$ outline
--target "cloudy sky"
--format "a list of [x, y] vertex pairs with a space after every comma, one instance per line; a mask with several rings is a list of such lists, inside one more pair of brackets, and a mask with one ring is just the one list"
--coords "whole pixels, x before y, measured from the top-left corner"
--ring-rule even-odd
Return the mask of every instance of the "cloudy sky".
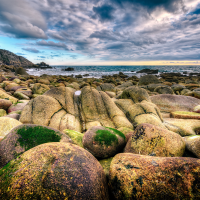
[[200, 0], [0, 0], [0, 49], [5, 49], [17, 54], [25, 57], [35, 63], [44, 61], [52, 65], [101, 65], [106, 64], [110, 65], [159, 64], [200, 64]]

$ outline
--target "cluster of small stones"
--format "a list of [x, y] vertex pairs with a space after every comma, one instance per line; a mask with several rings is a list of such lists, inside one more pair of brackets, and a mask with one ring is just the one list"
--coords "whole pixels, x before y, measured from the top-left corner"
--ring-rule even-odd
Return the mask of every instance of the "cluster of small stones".
[[112, 76], [105, 76], [100, 79], [90, 78], [77, 78], [65, 76], [55, 76], [43, 75], [39, 77], [26, 74], [22, 69], [18, 74], [5, 70], [1, 73], [0, 81], [0, 199], [7, 199], [200, 199], [200, 136], [198, 136], [200, 132], [200, 76], [183, 76], [178, 73], [168, 74], [162, 74], [158, 77], [151, 75], [145, 75], [140, 78], [134, 76], [128, 77], [121, 72]]

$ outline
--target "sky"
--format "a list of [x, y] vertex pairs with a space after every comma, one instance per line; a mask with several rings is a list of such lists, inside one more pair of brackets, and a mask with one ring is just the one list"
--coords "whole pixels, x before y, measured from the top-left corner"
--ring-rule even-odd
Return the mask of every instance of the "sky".
[[51, 65], [173, 65], [200, 64], [200, 0], [0, 0], [0, 49], [8, 50], [20, 56], [25, 57], [34, 63], [38, 63], [43, 61]]

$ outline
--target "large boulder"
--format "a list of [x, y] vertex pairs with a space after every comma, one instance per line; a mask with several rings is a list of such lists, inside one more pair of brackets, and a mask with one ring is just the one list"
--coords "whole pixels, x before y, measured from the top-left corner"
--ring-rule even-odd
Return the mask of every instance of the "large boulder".
[[117, 98], [120, 99], [130, 99], [134, 102], [132, 103], [139, 103], [143, 101], [143, 100], [150, 101], [150, 98], [146, 90], [138, 87], [136, 86], [131, 86], [133, 87], [129, 87], [123, 91], [123, 93]]
[[104, 91], [110, 91], [115, 92], [116, 91], [115, 86], [114, 84], [108, 83], [105, 83], [101, 84], [98, 88], [99, 90]]
[[11, 118], [5, 117], [0, 117], [0, 138], [4, 138], [11, 130], [12, 129], [17, 126], [21, 125], [22, 123], [17, 120]]
[[81, 109], [81, 116], [83, 116], [83, 122], [84, 120], [83, 126], [83, 130], [88, 130], [90, 127], [95, 126], [104, 126], [113, 128], [117, 128], [124, 127], [133, 128], [132, 124], [129, 121], [126, 117], [124, 113], [119, 109], [113, 101], [105, 92], [101, 91], [99, 92], [95, 89], [94, 89], [87, 86], [82, 89], [82, 91], [80, 97], [82, 111]]
[[200, 172], [200, 159], [190, 158], [176, 157], [172, 158], [166, 157], [157, 157], [147, 156], [129, 153], [122, 153], [116, 155], [113, 159], [110, 166], [109, 179], [109, 184], [111, 195], [111, 199], [116, 200], [127, 199], [174, 199], [200, 199], [200, 184], [199, 180]]
[[154, 92], [156, 92], [160, 94], [174, 94], [173, 90], [168, 86], [159, 86], [155, 88]]
[[106, 178], [103, 169], [98, 161], [87, 151], [75, 145], [68, 143], [56, 142], [54, 143], [48, 143], [37, 146], [27, 151], [15, 160], [12, 161], [0, 170], [0, 193], [2, 199], [72, 199], [70, 200], [80, 199], [109, 200]]
[[83, 145], [85, 149], [86, 149], [96, 157], [99, 158], [105, 158], [113, 156], [119, 152], [123, 149], [126, 143], [126, 139], [125, 135], [121, 132], [115, 129], [102, 127], [100, 126], [96, 126], [98, 127], [92, 127], [84, 134], [83, 139]]
[[21, 125], [16, 127], [12, 129], [0, 143], [0, 168], [7, 164], [9, 162], [13, 159], [17, 158], [17, 157], [26, 151], [36, 146], [44, 143], [53, 142], [71, 142], [71, 139], [65, 134], [55, 129], [48, 127], [29, 124], [30, 125]]
[[161, 94], [159, 95], [151, 96], [150, 98], [152, 102], [152, 103], [156, 104], [160, 110], [160, 111], [165, 112], [182, 111], [192, 111], [194, 107], [200, 104], [200, 100], [196, 98], [187, 96], [179, 95]]
[[159, 110], [155, 104], [151, 103], [148, 93], [144, 89], [137, 87], [133, 86], [126, 89], [123, 92], [119, 97], [119, 99], [115, 101], [115, 103], [124, 113], [131, 122], [132, 124], [136, 124], [147, 123], [156, 125], [165, 128], [161, 114]]
[[41, 95], [33, 99], [26, 105], [22, 111], [21, 115], [20, 120], [22, 123], [35, 124], [48, 126], [50, 121], [54, 114], [54, 113], [58, 112], [62, 108], [58, 101], [51, 97], [43, 95]]
[[185, 143], [181, 136], [176, 133], [167, 130], [156, 126], [151, 124], [140, 124], [135, 130], [131, 137], [127, 143], [124, 152], [127, 153], [132, 153], [136, 154], [147, 155], [163, 157], [182, 157], [185, 151]]
[[146, 76], [142, 76], [139, 80], [138, 85], [143, 85], [156, 84], [160, 82], [158, 78], [156, 76], [152, 75], [144, 75]]

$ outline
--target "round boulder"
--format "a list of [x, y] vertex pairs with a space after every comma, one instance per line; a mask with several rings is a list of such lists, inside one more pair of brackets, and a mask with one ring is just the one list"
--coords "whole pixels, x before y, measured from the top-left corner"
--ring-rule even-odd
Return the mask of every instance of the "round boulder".
[[109, 200], [106, 178], [104, 171], [99, 162], [87, 151], [80, 147], [69, 143], [56, 142], [54, 143], [48, 143], [37, 146], [27, 151], [15, 160], [13, 160], [0, 170], [0, 193], [2, 199], [68, 199], [73, 200], [80, 199]]
[[165, 157], [176, 157], [180, 156], [180, 157], [184, 154], [185, 148], [185, 143], [181, 136], [176, 133], [173, 132], [151, 124], [140, 124], [135, 130], [131, 137], [127, 143], [124, 152], [127, 153], [132, 153], [146, 155]]
[[174, 94], [173, 90], [168, 86], [159, 86], [155, 88], [154, 92], [156, 92], [160, 94]]
[[123, 199], [125, 200], [136, 199], [154, 199], [158, 200], [162, 199], [164, 200], [171, 199], [175, 200], [182, 199], [200, 199], [200, 184], [199, 180], [200, 172], [200, 160], [193, 158], [184, 158], [176, 157], [172, 158], [166, 157], [156, 157], [140, 155], [129, 153], [122, 153], [116, 155], [113, 159], [110, 166], [109, 179], [109, 184], [111, 196], [111, 199], [115, 200], [119, 200]]
[[48, 127], [28, 124], [26, 125], [22, 125], [18, 126], [11, 130], [1, 142], [0, 145], [0, 168], [7, 164], [9, 162], [13, 159], [17, 158], [20, 155], [26, 151], [34, 147], [44, 143], [53, 142], [71, 142], [71, 139], [65, 134], [55, 129]]
[[160, 82], [158, 78], [156, 76], [152, 75], [144, 75], [146, 76], [142, 76], [139, 80], [138, 85], [143, 85], [156, 84]]
[[4, 99], [0, 99], [0, 109], [4, 109], [7, 110], [12, 104], [13, 103], [9, 100]]
[[84, 148], [86, 149], [94, 155], [95, 157], [100, 158], [105, 158], [113, 156], [122, 150], [126, 143], [126, 139], [125, 135], [121, 132], [115, 129], [111, 128], [107, 128], [99, 126], [89, 128], [88, 130], [84, 135], [82, 140]]

